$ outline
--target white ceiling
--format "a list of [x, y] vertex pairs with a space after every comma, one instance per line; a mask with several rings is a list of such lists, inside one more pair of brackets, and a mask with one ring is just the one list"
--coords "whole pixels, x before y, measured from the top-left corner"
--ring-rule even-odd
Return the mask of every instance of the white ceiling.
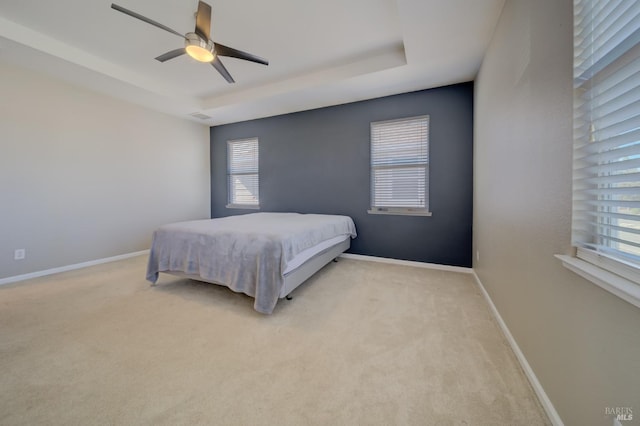
[[[177, 36], [111, 9], [112, 0], [0, 0], [0, 61], [32, 68], [82, 86], [158, 110], [209, 125], [215, 125], [322, 107], [473, 80], [477, 72], [505, 0], [208, 0], [212, 7], [212, 38], [216, 42], [266, 58], [270, 61], [269, 67], [233, 58], [220, 58], [237, 83], [229, 84], [210, 65], [196, 62], [185, 55], [164, 63], [154, 60], [157, 55], [183, 46], [183, 40]], [[198, 0], [113, 0], [118, 4], [182, 33], [193, 31]], [[193, 112], [212, 117], [206, 120], [190, 117]]]

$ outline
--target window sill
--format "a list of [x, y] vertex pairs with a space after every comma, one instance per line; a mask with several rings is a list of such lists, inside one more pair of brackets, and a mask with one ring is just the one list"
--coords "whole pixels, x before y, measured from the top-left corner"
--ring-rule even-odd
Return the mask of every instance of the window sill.
[[376, 210], [371, 209], [367, 210], [367, 214], [388, 215], [393, 215], [416, 216], [432, 216], [432, 212], [426, 211], [417, 210], [413, 211], [409, 210], [404, 211], [398, 210]]
[[226, 208], [233, 209], [248, 209], [259, 210], [261, 206], [257, 205], [252, 205], [232, 204], [228, 204], [227, 203]]
[[555, 255], [556, 258], [560, 259], [565, 267], [604, 289], [639, 308], [640, 308], [640, 286], [631, 281], [613, 273], [607, 271], [592, 264], [572, 256], [564, 255]]

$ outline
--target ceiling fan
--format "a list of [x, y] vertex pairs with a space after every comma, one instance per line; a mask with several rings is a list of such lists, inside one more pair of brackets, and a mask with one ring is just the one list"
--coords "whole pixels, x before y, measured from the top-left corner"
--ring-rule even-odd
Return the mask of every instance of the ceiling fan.
[[232, 57], [258, 63], [264, 65], [268, 65], [268, 61], [258, 56], [213, 42], [210, 37], [211, 21], [211, 6], [203, 1], [199, 1], [198, 8], [196, 15], [196, 23], [194, 32], [190, 32], [183, 35], [172, 29], [166, 26], [116, 4], [111, 4], [111, 8], [164, 30], [183, 38], [185, 41], [185, 47], [169, 51], [155, 58], [157, 61], [164, 62], [182, 55], [186, 53], [197, 61], [210, 63], [229, 83], [234, 83], [235, 81], [220, 60], [219, 56]]

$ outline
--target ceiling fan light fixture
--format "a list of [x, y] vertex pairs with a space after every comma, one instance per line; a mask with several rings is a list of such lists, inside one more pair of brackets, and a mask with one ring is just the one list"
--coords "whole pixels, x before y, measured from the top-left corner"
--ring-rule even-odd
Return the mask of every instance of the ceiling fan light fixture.
[[187, 33], [185, 40], [185, 49], [188, 55], [194, 59], [200, 62], [211, 62], [215, 59], [214, 47], [213, 42], [206, 40], [204, 40], [194, 33]]
[[231, 57], [266, 65], [270, 64], [267, 60], [252, 54], [213, 42], [211, 38], [211, 6], [203, 1], [199, 0], [196, 15], [196, 24], [194, 32], [188, 33], [184, 35], [162, 24], [133, 11], [112, 3], [111, 8], [119, 12], [173, 34], [185, 40], [184, 48], [174, 49], [154, 58], [162, 63], [186, 54], [198, 62], [208, 63], [229, 83], [236, 82], [218, 57], [218, 56]]

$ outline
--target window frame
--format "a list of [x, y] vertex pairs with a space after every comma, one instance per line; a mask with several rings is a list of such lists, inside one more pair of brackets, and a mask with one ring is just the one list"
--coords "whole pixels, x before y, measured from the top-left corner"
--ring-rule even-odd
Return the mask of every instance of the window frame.
[[[425, 216], [432, 216], [432, 212], [429, 209], [429, 183], [430, 161], [429, 153], [430, 147], [430, 115], [420, 115], [388, 120], [375, 121], [370, 123], [370, 207], [366, 212], [370, 214], [388, 215]], [[400, 123], [419, 120], [426, 119], [425, 162], [419, 161], [394, 165], [374, 165], [374, 127], [377, 125], [387, 125], [395, 123]], [[425, 174], [424, 191], [424, 207], [392, 206], [375, 206], [376, 194], [376, 187], [374, 170], [379, 169], [395, 169], [408, 168], [410, 167], [424, 167]]]
[[[235, 209], [260, 209], [260, 193], [259, 188], [260, 184], [259, 161], [259, 141], [258, 137], [249, 137], [251, 138], [246, 138], [230, 140], [227, 141], [227, 201], [226, 208]], [[256, 146], [255, 171], [236, 172], [232, 174], [232, 151], [233, 144], [246, 143], [248, 142], [255, 142]], [[235, 196], [233, 189], [233, 177], [243, 175], [257, 175], [257, 190], [256, 203], [240, 203], [234, 202]]]
[[[595, 97], [592, 92], [601, 87], [613, 87], [609, 79], [629, 64], [625, 58], [630, 52], [640, 50], [640, 28], [634, 28], [630, 36], [619, 39], [622, 28], [603, 27], [610, 34], [614, 34], [618, 43], [608, 49], [602, 49], [603, 43], [595, 50], [584, 47], [593, 47], [593, 19], [595, 15], [584, 15], [583, 10], [591, 11], [592, 0], [574, 0], [574, 151], [573, 170], [574, 184], [573, 189], [572, 242], [573, 250], [570, 255], [557, 255], [564, 266], [602, 288], [640, 308], [640, 264], [636, 257], [603, 245], [603, 240], [611, 240], [610, 235], [601, 237], [600, 230], [585, 228], [585, 211], [607, 219], [615, 218], [615, 212], [610, 212], [608, 205], [618, 206], [623, 203], [604, 194], [617, 188], [605, 183], [608, 175], [597, 174], [593, 179], [592, 187], [585, 188], [577, 183], [585, 180], [584, 173], [592, 173], [599, 168], [608, 168], [611, 161], [620, 161], [621, 155], [608, 149], [620, 149], [626, 145], [613, 145], [605, 150], [591, 148], [590, 143], [599, 143], [602, 139], [596, 136], [601, 129], [596, 123], [603, 118], [598, 114], [602, 104], [595, 103], [589, 98], [585, 99], [583, 92]], [[632, 149], [624, 151], [627, 156], [640, 155], [640, 145], [636, 139], [631, 144]], [[623, 230], [606, 222], [602, 224], [603, 229]], [[619, 120], [612, 120], [607, 126], [619, 126], [624, 120], [618, 116]], [[589, 163], [583, 163], [585, 146], [589, 151]], [[615, 5], [629, 11], [634, 3]], [[600, 44], [604, 36], [602, 32], [597, 32], [596, 39]], [[590, 19], [592, 27], [584, 26], [585, 16]], [[640, 78], [631, 84], [640, 87]], [[586, 224], [592, 227], [601, 225], [599, 221], [595, 224]], [[595, 206], [585, 210], [585, 204]], [[613, 40], [614, 36], [610, 36], [605, 42]], [[584, 109], [584, 105], [594, 107]], [[618, 242], [627, 241], [614, 238]], [[597, 112], [594, 117], [592, 110]], [[603, 17], [608, 20], [609, 15]]]

